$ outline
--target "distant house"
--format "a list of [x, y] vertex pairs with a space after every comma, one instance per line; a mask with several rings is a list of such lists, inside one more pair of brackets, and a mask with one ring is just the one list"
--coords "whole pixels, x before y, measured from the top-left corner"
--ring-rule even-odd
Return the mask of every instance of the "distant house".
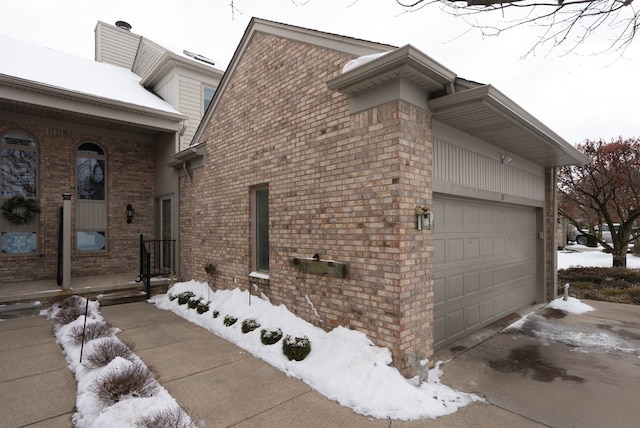
[[[433, 351], [529, 304], [547, 301], [555, 295], [555, 187], [556, 167], [586, 161], [576, 149], [492, 86], [465, 80], [409, 44], [400, 48], [257, 19], [252, 19], [189, 149], [175, 155], [171, 164], [180, 174], [181, 270], [183, 277], [209, 281], [217, 287], [248, 287], [326, 330], [340, 325], [364, 331], [377, 344], [391, 349], [396, 367], [407, 369], [406, 352]], [[213, 276], [204, 269], [210, 264], [216, 266]]]
[[[98, 22], [96, 29], [96, 62], [2, 36], [0, 42], [3, 58], [0, 64], [0, 205], [21, 196], [36, 203], [40, 210], [29, 222], [17, 222], [9, 216], [0, 216], [0, 285], [33, 280], [55, 280], [58, 274], [58, 257], [60, 253], [59, 216], [63, 193], [71, 194], [71, 278], [131, 272], [134, 280], [139, 264], [139, 234], [149, 238], [179, 240], [177, 229], [177, 173], [167, 164], [175, 153], [188, 144], [223, 73], [207, 58], [184, 51], [177, 53], [131, 32], [129, 26], [119, 22], [120, 27]], [[133, 209], [134, 217], [127, 222], [127, 206]], [[14, 212], [21, 213], [24, 207], [18, 206]]]

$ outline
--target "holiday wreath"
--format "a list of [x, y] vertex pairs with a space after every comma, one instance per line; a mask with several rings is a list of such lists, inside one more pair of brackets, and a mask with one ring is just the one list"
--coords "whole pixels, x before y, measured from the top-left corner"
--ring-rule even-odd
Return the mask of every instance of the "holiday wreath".
[[40, 209], [35, 199], [31, 199], [20, 196], [15, 196], [6, 200], [2, 205], [2, 214], [11, 224], [23, 224], [29, 222], [35, 218], [36, 214], [40, 212]]

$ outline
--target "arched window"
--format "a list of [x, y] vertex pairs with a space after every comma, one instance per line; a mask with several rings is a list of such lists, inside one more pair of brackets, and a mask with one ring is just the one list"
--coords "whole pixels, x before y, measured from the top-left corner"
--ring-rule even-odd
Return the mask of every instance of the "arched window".
[[107, 249], [107, 218], [106, 185], [107, 177], [105, 152], [98, 144], [91, 142], [84, 142], [78, 148], [76, 154], [76, 247], [77, 251], [102, 251]]
[[105, 200], [105, 154], [101, 147], [93, 143], [82, 143], [77, 150], [76, 165], [76, 179], [77, 199]]
[[[24, 131], [16, 130], [11, 130], [0, 135], [0, 204], [13, 197], [37, 198], [37, 176], [38, 172], [37, 149], [37, 143], [33, 137]], [[37, 251], [37, 242], [38, 218], [22, 224], [13, 224], [0, 215], [0, 245], [2, 253], [11, 254], [28, 254]]]

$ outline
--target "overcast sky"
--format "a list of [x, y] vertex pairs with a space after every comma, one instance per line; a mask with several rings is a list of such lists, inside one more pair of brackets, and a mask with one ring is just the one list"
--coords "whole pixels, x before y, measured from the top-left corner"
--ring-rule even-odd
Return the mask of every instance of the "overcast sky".
[[[624, 137], [640, 137], [640, 37], [622, 56], [595, 54], [608, 46], [608, 34], [596, 35], [576, 51], [566, 55], [560, 50], [522, 58], [533, 44], [540, 30], [532, 27], [518, 29], [495, 37], [485, 38], [461, 19], [445, 13], [436, 5], [407, 14], [392, 0], [234, 0], [235, 11], [230, 6], [231, 0], [21, 0], [3, 2], [0, 8], [0, 33], [87, 58], [94, 59], [94, 29], [98, 20], [112, 24], [121, 19], [132, 25], [133, 32], [156, 41], [179, 46], [204, 55], [225, 64], [229, 62], [252, 16], [396, 46], [413, 45], [463, 78], [482, 83], [490, 83], [573, 145], [589, 139]], [[484, 17], [490, 20], [502, 19], [499, 15]]]

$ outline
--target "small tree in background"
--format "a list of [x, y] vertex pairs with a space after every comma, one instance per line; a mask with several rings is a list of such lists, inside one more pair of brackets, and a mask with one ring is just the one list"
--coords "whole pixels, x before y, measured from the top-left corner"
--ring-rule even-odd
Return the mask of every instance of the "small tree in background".
[[[634, 227], [640, 215], [640, 139], [636, 138], [625, 139], [621, 137], [608, 143], [603, 141], [586, 141], [576, 147], [591, 159], [590, 164], [566, 166], [561, 168], [558, 173], [559, 211], [567, 220], [579, 229], [587, 225], [592, 236], [608, 251], [613, 254], [613, 267], [626, 267], [626, 256], [629, 243], [635, 238]], [[603, 224], [608, 225], [611, 232], [612, 244], [605, 242], [601, 234]], [[617, 231], [613, 224], [619, 224]], [[594, 226], [598, 226], [597, 232]]]

